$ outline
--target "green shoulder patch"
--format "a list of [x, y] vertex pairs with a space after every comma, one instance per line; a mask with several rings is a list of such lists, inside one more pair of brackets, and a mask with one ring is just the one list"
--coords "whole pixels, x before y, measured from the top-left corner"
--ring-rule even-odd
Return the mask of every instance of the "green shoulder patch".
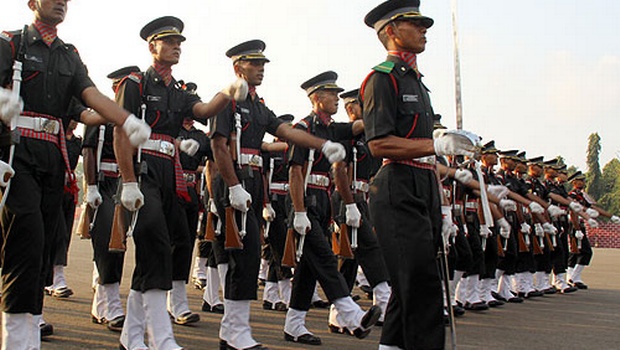
[[393, 69], [395, 65], [394, 62], [386, 61], [374, 67], [373, 66], [373, 70], [380, 72], [386, 73], [390, 74]]

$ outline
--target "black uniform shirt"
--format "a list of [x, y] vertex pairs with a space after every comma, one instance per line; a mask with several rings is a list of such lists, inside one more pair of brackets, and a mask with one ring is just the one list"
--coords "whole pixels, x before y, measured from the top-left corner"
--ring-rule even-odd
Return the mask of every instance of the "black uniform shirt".
[[71, 170], [75, 170], [78, 162], [78, 159], [81, 153], [82, 147], [82, 138], [78, 136], [74, 135], [71, 139], [66, 139], [67, 152], [68, 156], [69, 163]]
[[[24, 111], [30, 111], [62, 118], [65, 129], [69, 122], [68, 111], [71, 100], [75, 97], [81, 100], [81, 94], [85, 89], [94, 85], [88, 75], [87, 70], [74, 46], [70, 44], [66, 44], [58, 38], [48, 47], [42, 40], [38, 30], [31, 24], [27, 30], [26, 50], [23, 62], [22, 81], [20, 94], [24, 102]], [[7, 88], [11, 83], [13, 72], [12, 68], [14, 58], [19, 47], [21, 38], [21, 30], [0, 33], [0, 86]]]
[[192, 139], [198, 142], [200, 146], [197, 152], [192, 157], [182, 151], [180, 154], [180, 162], [183, 170], [187, 170], [196, 171], [199, 165], [204, 164], [205, 157], [209, 160], [213, 160], [213, 155], [207, 135], [202, 131], [192, 126], [189, 130], [182, 128], [179, 133], [179, 138], [184, 139]]
[[529, 177], [526, 181], [529, 187], [531, 193], [535, 195], [544, 200], [548, 200], [548, 191], [539, 179], [535, 178]]
[[[365, 123], [366, 140], [369, 141], [389, 135], [412, 139], [417, 138], [432, 139], [434, 113], [432, 108], [428, 91], [415, 71], [398, 57], [389, 55], [387, 59], [388, 67], [393, 66], [390, 72], [378, 70], [370, 75], [362, 89], [364, 123]], [[391, 77], [395, 78], [397, 89], [395, 87]]]
[[351, 142], [347, 144], [347, 163], [351, 164], [351, 168], [354, 166], [353, 159], [353, 146], [357, 151], [357, 168], [356, 172], [357, 180], [362, 180], [369, 181], [376, 173], [382, 165], [382, 160], [378, 158], [373, 157], [366, 143], [364, 134], [360, 134], [351, 140]]
[[288, 166], [287, 151], [281, 152], [271, 152], [264, 158], [268, 160], [273, 159], [274, 161], [274, 165], [272, 171], [272, 182], [283, 182], [288, 183]]
[[116, 99], [117, 103], [140, 118], [140, 109], [142, 102], [146, 103], [146, 121], [151, 128], [153, 133], [164, 134], [176, 138], [182, 126], [183, 120], [185, 116], [193, 116], [192, 110], [195, 104], [200, 102], [200, 98], [196, 95], [181, 89], [174, 80], [167, 86], [159, 75], [152, 66], [143, 74], [140, 81], [134, 79], [136, 75], [131, 75], [123, 80], [119, 85], [116, 95]]
[[[101, 159], [108, 161], [114, 161], [116, 160], [113, 147], [113, 134], [114, 126], [110, 124], [105, 125], [103, 145], [102, 146], [102, 154]], [[93, 148], [96, 156], [97, 149], [99, 140], [99, 126], [89, 126], [86, 128], [83, 145], [83, 148]]]
[[[317, 137], [333, 141], [345, 141], [353, 138], [352, 123], [340, 123], [332, 122], [328, 125], [313, 113], [295, 125], [295, 128], [309, 132]], [[289, 165], [304, 165], [308, 158], [309, 150], [305, 148], [291, 144], [289, 144]], [[316, 150], [314, 154], [314, 160], [312, 168], [312, 172], [326, 173], [330, 173], [331, 165], [327, 158], [323, 154], [320, 150]]]
[[218, 134], [230, 140], [230, 134], [236, 132], [234, 115], [237, 111], [241, 116], [242, 135], [241, 138], [241, 147], [256, 150], [260, 150], [263, 139], [266, 132], [275, 135], [277, 128], [283, 123], [265, 104], [263, 99], [257, 96], [253, 99], [248, 95], [247, 100], [240, 102], [231, 101], [222, 112], [221, 112], [212, 120], [211, 127], [211, 138]]

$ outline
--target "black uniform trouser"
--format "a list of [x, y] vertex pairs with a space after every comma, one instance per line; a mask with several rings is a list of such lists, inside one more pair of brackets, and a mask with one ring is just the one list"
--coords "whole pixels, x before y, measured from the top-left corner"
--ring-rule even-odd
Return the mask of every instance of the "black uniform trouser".
[[172, 280], [187, 280], [191, 262], [191, 247], [186, 215], [176, 192], [174, 162], [173, 160], [143, 153], [143, 158], [148, 164], [148, 173], [142, 175], [141, 190], [144, 196], [144, 206], [139, 209], [137, 224], [133, 232], [133, 237], [136, 249], [136, 264], [133, 275], [131, 289], [144, 292], [151, 289], [158, 289], [169, 290], [172, 286]]
[[450, 268], [450, 272], [452, 275], [454, 270], [461, 271], [470, 271], [473, 263], [473, 254], [467, 237], [464, 232], [463, 226], [464, 224], [459, 216], [456, 216], [456, 221], [459, 228], [457, 234], [449, 251], [448, 258], [448, 264]]
[[390, 164], [381, 168], [371, 184], [369, 205], [372, 219], [389, 273], [392, 287], [392, 293], [388, 305], [380, 343], [386, 345], [398, 346], [404, 349], [443, 349], [445, 340], [443, 320], [443, 300], [439, 269], [436, 259], [441, 240], [441, 215], [437, 180], [434, 171], [398, 164]]
[[516, 268], [518, 249], [517, 235], [519, 234], [520, 226], [519, 222], [514, 212], [508, 212], [505, 216], [511, 227], [511, 231], [510, 235], [508, 239], [500, 238], [502, 245], [502, 250], [505, 246], [504, 257], [498, 257], [497, 269], [503, 270], [505, 275], [511, 275], [516, 272]]
[[50, 142], [22, 137], [19, 145], [16, 145], [13, 166], [16, 175], [11, 179], [11, 188], [5, 207], [2, 212], [2, 231], [4, 244], [2, 248], [2, 311], [9, 313], [22, 313], [41, 314], [43, 305], [43, 290], [46, 276], [51, 264], [51, 250], [63, 221], [61, 207], [65, 176], [65, 164], [58, 146]]
[[551, 254], [551, 260], [552, 270], [555, 275], [561, 274], [566, 272], [566, 252], [568, 248], [567, 244], [568, 244], [566, 237], [568, 230], [565, 230], [565, 226], [568, 226], [567, 220], [562, 223], [562, 219], [553, 223], [558, 231], [558, 233], [556, 236], [556, 246]]
[[472, 253], [472, 262], [469, 269], [465, 270], [467, 275], [482, 275], [484, 270], [485, 263], [484, 254], [482, 247], [482, 239], [480, 236], [480, 227], [476, 212], [466, 212], [466, 222], [468, 229], [467, 240]]
[[66, 266], [68, 261], [68, 252], [70, 244], [73, 225], [76, 208], [76, 204], [74, 200], [74, 194], [66, 192], [63, 195], [62, 204], [63, 218], [63, 222], [57, 235], [55, 252], [52, 253], [54, 257], [53, 260], [53, 265], [59, 265]]
[[[94, 253], [94, 260], [96, 264], [99, 275], [98, 284], [110, 284], [120, 282], [122, 275], [125, 252], [109, 252], [109, 244], [112, 228], [115, 204], [113, 197], [117, 193], [117, 188], [120, 184], [120, 178], [105, 177], [99, 184], [99, 191], [102, 197], [103, 201], [97, 209], [97, 214], [94, 219], [93, 228], [91, 231], [91, 241]], [[122, 214], [126, 214], [124, 209]], [[128, 218], [127, 214], [124, 218]]]
[[581, 230], [584, 234], [581, 244], [581, 248], [579, 253], [570, 253], [568, 260], [568, 266], [573, 267], [578, 264], [588, 266], [590, 263], [593, 254], [590, 243], [588, 237], [586, 233], [585, 226], [584, 228], [582, 224]]
[[[545, 238], [543, 238], [544, 246], [542, 254], [534, 255], [535, 265], [535, 272], [540, 272], [551, 273], [551, 253], [549, 245], [549, 241]], [[538, 237], [535, 238], [538, 239]]]
[[[376, 235], [373, 231], [369, 211], [368, 205], [362, 193], [359, 193], [355, 199], [357, 207], [361, 214], [362, 219], [360, 227], [357, 230], [357, 239], [358, 247], [354, 251], [354, 259], [347, 259], [341, 267], [344, 276], [350, 291], [352, 290], [355, 280], [357, 272], [357, 265], [360, 265], [371, 287], [373, 288], [380, 283], [389, 281], [389, 276], [383, 254]], [[332, 194], [332, 208], [334, 210], [344, 204], [340, 195], [337, 191]], [[346, 218], [337, 216], [342, 224]], [[350, 242], [352, 240], [352, 231], [350, 228], [349, 233]]]
[[309, 310], [316, 283], [318, 281], [330, 302], [350, 294], [343, 276], [339, 273], [337, 259], [332, 250], [328, 239], [329, 223], [331, 216], [331, 206], [328, 193], [324, 190], [307, 188], [306, 207], [308, 217], [311, 223], [311, 229], [305, 236], [302, 256], [294, 271], [290, 307], [297, 310], [305, 311]]
[[484, 253], [484, 268], [482, 276], [481, 274], [481, 279], [495, 278], [495, 270], [496, 272], [499, 257], [498, 254], [498, 237], [499, 233], [497, 228], [494, 227], [490, 230], [494, 233], [486, 239], [486, 247]]
[[[225, 228], [222, 224], [222, 231], [213, 247], [216, 251], [216, 245], [221, 244], [217, 249], [221, 255], [227, 253], [229, 266], [225, 286], [225, 298], [231, 300], [257, 300], [257, 284], [260, 261], [260, 254], [261, 250], [260, 243], [259, 214], [262, 217], [262, 212], [263, 184], [262, 174], [257, 170], [253, 170], [250, 176], [238, 174], [238, 178], [242, 181], [245, 189], [252, 197], [252, 203], [246, 215], [246, 234], [242, 241], [244, 249], [234, 249], [227, 252], [222, 251], [225, 237]], [[225, 218], [224, 203], [228, 203], [229, 193], [220, 174], [214, 179], [214, 185], [213, 189], [220, 218]], [[239, 211], [235, 211], [236, 222], [240, 233], [242, 225], [242, 216]]]
[[271, 222], [268, 234], [268, 242], [270, 247], [271, 255], [269, 261], [269, 269], [267, 279], [270, 282], [276, 282], [281, 280], [290, 279], [292, 276], [292, 271], [290, 267], [286, 267], [281, 265], [282, 258], [284, 251], [285, 244], [288, 227], [287, 225], [288, 215], [286, 208], [286, 195], [274, 194], [271, 199], [271, 204], [276, 214], [275, 219]]

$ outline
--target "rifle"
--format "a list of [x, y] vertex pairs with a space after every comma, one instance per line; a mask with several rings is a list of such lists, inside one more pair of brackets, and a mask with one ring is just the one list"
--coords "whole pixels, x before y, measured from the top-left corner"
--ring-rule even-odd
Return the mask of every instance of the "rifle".
[[112, 226], [108, 250], [110, 252], [114, 252], [121, 253], [126, 251], [126, 247], [127, 227], [125, 217], [125, 212], [121, 202], [120, 197], [122, 189], [122, 181], [119, 180], [117, 192], [113, 197], [114, 203], [115, 203], [114, 210]]
[[294, 228], [290, 227], [287, 231], [287, 233], [283, 255], [281, 262], [281, 266], [288, 267], [294, 268], [296, 265], [295, 239], [295, 232]]
[[[243, 249], [243, 245], [242, 240], [245, 236], [246, 232], [247, 212], [241, 212], [241, 231], [238, 229], [235, 216], [235, 209], [230, 205], [225, 208], [226, 229], [225, 248], [228, 249]], [[241, 133], [242, 129], [241, 120], [241, 116], [239, 112], [235, 111], [234, 115], [236, 132], [234, 137], [235, 143], [235, 151], [233, 155], [233, 160], [236, 160], [239, 168], [241, 170], [240, 158], [241, 150]], [[240, 178], [242, 187], [245, 188], [244, 181]]]
[[[137, 151], [138, 176], [137, 180], [139, 189], [140, 188], [142, 175], [147, 173], [147, 163], [142, 161], [141, 156], [142, 149], [141, 145], [139, 145]], [[139, 208], [136, 211], [132, 213], [131, 222], [127, 229], [126, 236], [130, 237], [133, 235], [133, 231], [137, 222], [139, 212]], [[145, 119], [146, 108], [146, 104], [142, 102], [141, 107], [141, 120], [144, 121]]]
[[[334, 250], [334, 254], [343, 258], [349, 259], [353, 258], [352, 244], [349, 240], [348, 227], [345, 222], [344, 222], [339, 225], [339, 236], [338, 243], [335, 250]], [[342, 200], [340, 210], [340, 216], [342, 220], [346, 220], [345, 205]], [[332, 242], [334, 242], [337, 234], [334, 230]], [[332, 247], [334, 248], [334, 243], [332, 243]]]
[[[529, 236], [527, 233], [521, 232], [520, 228], [518, 234], [518, 250], [520, 253], [529, 252], [530, 248], [529, 249], [530, 243]], [[516, 213], [518, 222], [522, 223], [526, 221], [523, 215], [522, 208], [521, 204], [517, 204], [517, 209]]]
[[[493, 227], [494, 223], [489, 204], [486, 190], [486, 186], [485, 182], [484, 175], [481, 168], [481, 162], [477, 160], [473, 163], [475, 164], [476, 175], [477, 173], [480, 189], [480, 199], [482, 210], [483, 217], [485, 222], [489, 228]], [[482, 238], [482, 246], [483, 252], [486, 248], [486, 238]], [[498, 246], [502, 246], [499, 243]]]
[[[19, 98], [21, 89], [23, 60], [25, 55], [26, 47], [28, 26], [26, 25], [22, 29], [20, 44], [13, 64], [12, 89], [12, 95], [17, 98]], [[10, 144], [8, 165], [12, 167], [14, 158], [15, 146], [19, 141], [20, 134], [17, 128], [17, 121], [18, 117], [14, 116], [11, 120], [10, 127]], [[0, 210], [1, 212], [6, 203], [11, 186], [11, 178], [9, 178], [2, 197], [0, 201]], [[66, 135], [61, 135], [58, 137], [63, 137]]]
[[[355, 194], [357, 193], [357, 189], [355, 185], [357, 181], [357, 149], [354, 142], [352, 149], [353, 159], [353, 184], [352, 193], [355, 199]], [[357, 231], [357, 227], [352, 227], [351, 232], [352, 236], [350, 246], [349, 244], [350, 249], [357, 249], [358, 245], [357, 238], [358, 238]], [[346, 213], [344, 217], [346, 221]], [[352, 257], [352, 251], [351, 253], [351, 259]]]
[[539, 255], [544, 253], [543, 251], [544, 245], [543, 241], [540, 236], [539, 238], [538, 236], [532, 240], [533, 252], [534, 255]]

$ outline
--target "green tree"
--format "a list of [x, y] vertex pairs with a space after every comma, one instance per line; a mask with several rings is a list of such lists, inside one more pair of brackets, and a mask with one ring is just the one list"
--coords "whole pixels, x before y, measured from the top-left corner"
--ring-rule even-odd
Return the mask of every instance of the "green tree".
[[587, 160], [588, 171], [586, 174], [586, 191], [597, 201], [603, 194], [601, 183], [601, 172], [599, 162], [599, 157], [601, 149], [600, 142], [600, 137], [597, 132], [589, 135], [588, 139]]
[[614, 158], [604, 166], [601, 178], [601, 186], [604, 194], [603, 195], [598, 202], [601, 207], [612, 213], [616, 213], [620, 212], [620, 160]]

